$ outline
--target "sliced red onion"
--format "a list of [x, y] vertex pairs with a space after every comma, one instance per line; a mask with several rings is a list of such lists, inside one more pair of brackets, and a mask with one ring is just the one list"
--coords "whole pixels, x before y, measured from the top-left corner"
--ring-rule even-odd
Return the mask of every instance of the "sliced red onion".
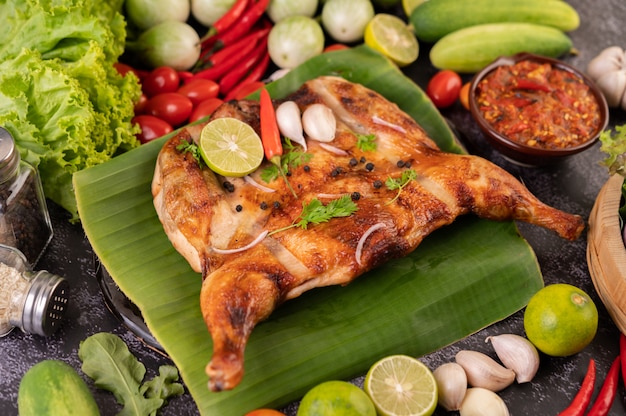
[[241, 252], [249, 249], [256, 245], [260, 242], [267, 236], [268, 232], [267, 229], [259, 234], [254, 240], [245, 246], [237, 248], [231, 249], [221, 249], [213, 247], [212, 248], [213, 251], [219, 254], [231, 254]]
[[359, 265], [362, 265], [361, 260], [362, 250], [365, 242], [370, 235], [377, 230], [387, 226], [383, 223], [377, 223], [372, 226], [367, 230], [364, 233], [359, 240], [356, 250], [355, 254], [356, 260]]
[[247, 175], [243, 178], [245, 182], [262, 191], [270, 193], [275, 192], [275, 190], [271, 188], [265, 186], [257, 182], [251, 177]]
[[348, 152], [335, 146], [330, 145], [326, 143], [320, 142], [319, 145], [325, 150], [337, 155], [345, 156], [348, 155]]
[[379, 117], [374, 115], [371, 120], [376, 124], [383, 125], [391, 128], [401, 133], [406, 133], [406, 130], [402, 127], [398, 125], [389, 122]]

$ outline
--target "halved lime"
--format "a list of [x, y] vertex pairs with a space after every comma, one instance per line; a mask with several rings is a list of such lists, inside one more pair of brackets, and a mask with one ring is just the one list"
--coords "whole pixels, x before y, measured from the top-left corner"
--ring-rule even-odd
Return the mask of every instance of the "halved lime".
[[388, 416], [428, 416], [433, 414], [437, 406], [438, 394], [436, 381], [431, 370], [427, 366], [417, 359], [406, 355], [392, 355], [377, 361], [369, 370], [364, 381], [364, 389], [375, 404], [379, 415]]
[[200, 153], [207, 166], [217, 173], [224, 176], [239, 177], [247, 175], [257, 169], [263, 161], [264, 153], [261, 139], [251, 126], [237, 119], [225, 117], [213, 120], [204, 127], [201, 133], [199, 144]]
[[418, 58], [419, 52], [419, 45], [416, 37], [409, 27], [403, 20], [396, 16], [384, 13], [378, 13], [370, 21], [365, 28], [364, 37], [365, 44], [386, 56], [401, 67], [411, 64]]

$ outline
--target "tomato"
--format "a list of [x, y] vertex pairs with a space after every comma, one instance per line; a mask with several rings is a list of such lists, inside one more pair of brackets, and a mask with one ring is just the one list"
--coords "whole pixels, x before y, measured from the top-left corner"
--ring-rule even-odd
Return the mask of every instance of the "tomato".
[[125, 64], [123, 63], [117, 62], [113, 64], [113, 65], [120, 75], [124, 76], [129, 72], [131, 72], [135, 74], [139, 80], [140, 80], [147, 75], [146, 71], [139, 70], [130, 66], [130, 65]]
[[147, 76], [142, 81], [142, 90], [149, 98], [162, 93], [173, 92], [178, 90], [180, 83], [180, 77], [178, 72], [173, 68], [165, 66], [161, 66], [156, 68], [149, 72]]
[[331, 44], [327, 46], [323, 49], [323, 52], [327, 52], [340, 50], [349, 49], [349, 46], [339, 43], [334, 43], [336, 44]]
[[154, 96], [147, 101], [145, 109], [146, 113], [162, 119], [173, 126], [179, 126], [187, 121], [193, 109], [193, 104], [191, 100], [185, 96], [176, 92], [166, 92]]
[[134, 110], [135, 115], [137, 115], [145, 113], [145, 111], [146, 105], [148, 101], [148, 97], [143, 93], [142, 93], [138, 101], [135, 103]]
[[427, 86], [426, 92], [437, 108], [445, 108], [450, 106], [458, 99], [462, 83], [461, 77], [456, 72], [449, 70], [440, 71], [432, 77]]
[[470, 109], [469, 104], [469, 94], [470, 82], [464, 83], [459, 93], [459, 99], [464, 108], [468, 110]]
[[245, 416], [285, 416], [285, 414], [281, 412], [271, 409], [257, 409], [252, 411], [245, 414]]
[[189, 118], [189, 123], [194, 122], [200, 119], [210, 115], [222, 104], [223, 104], [223, 100], [216, 98], [210, 98], [205, 100], [196, 106], [193, 110]]
[[219, 92], [219, 85], [215, 81], [200, 78], [191, 80], [179, 88], [177, 92], [190, 99], [195, 106], [207, 99], [217, 97]]
[[173, 129], [171, 125], [165, 121], [156, 117], [149, 115], [139, 115], [132, 118], [132, 123], [140, 125], [141, 131], [137, 136], [142, 145], [150, 141], [158, 138], [173, 131]]

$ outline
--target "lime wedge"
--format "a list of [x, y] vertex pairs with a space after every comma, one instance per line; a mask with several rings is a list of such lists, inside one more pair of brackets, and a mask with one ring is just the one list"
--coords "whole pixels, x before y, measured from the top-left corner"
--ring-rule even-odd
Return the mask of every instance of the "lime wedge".
[[364, 32], [364, 40], [365, 44], [386, 56], [399, 66], [402, 67], [410, 64], [417, 60], [419, 52], [419, 47], [417, 39], [415, 35], [403, 20], [393, 15], [382, 13], [378, 13], [370, 21], [367, 25]]
[[218, 118], [208, 123], [202, 130], [199, 143], [200, 153], [207, 166], [217, 173], [224, 176], [239, 177], [247, 175], [259, 167], [262, 162], [264, 155], [261, 139], [251, 126], [235, 118]]
[[430, 369], [418, 359], [404, 355], [393, 355], [384, 358], [375, 363], [369, 370], [365, 378], [364, 389], [376, 406], [379, 415], [386, 416], [428, 416], [433, 414], [437, 406], [438, 394], [436, 381]]
[[416, 7], [428, 0], [402, 0], [402, 6], [406, 16], [410, 18], [411, 14]]

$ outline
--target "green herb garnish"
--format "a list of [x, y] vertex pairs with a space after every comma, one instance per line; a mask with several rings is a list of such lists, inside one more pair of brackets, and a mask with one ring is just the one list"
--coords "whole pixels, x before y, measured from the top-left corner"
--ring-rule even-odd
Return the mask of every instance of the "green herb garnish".
[[609, 170], [610, 174], [616, 173], [626, 177], [626, 125], [616, 125], [613, 133], [611, 130], [604, 130], [600, 135], [600, 139], [601, 145], [600, 150], [607, 154], [606, 158], [602, 162]]
[[261, 178], [264, 182], [269, 183], [281, 176], [281, 172], [288, 172], [290, 168], [295, 168], [310, 161], [313, 156], [313, 154], [302, 151], [295, 147], [288, 138], [285, 138], [283, 148], [283, 154], [281, 157], [280, 166], [274, 165], [273, 164], [263, 169], [260, 175]]
[[351, 199], [350, 195], [343, 195], [342, 197], [333, 200], [325, 205], [317, 198], [312, 199], [308, 204], [303, 203], [303, 208], [301, 214], [295, 222], [288, 226], [270, 232], [269, 235], [295, 227], [299, 227], [303, 229], [307, 229], [309, 224], [318, 224], [329, 221], [330, 219], [340, 217], [348, 217], [358, 210], [356, 203]]
[[393, 203], [399, 196], [405, 186], [411, 181], [417, 179], [417, 173], [413, 169], [409, 169], [402, 172], [402, 176], [398, 179], [389, 177], [385, 183], [389, 190], [396, 190], [398, 191], [396, 195], [392, 200], [387, 203], [387, 205]]
[[362, 151], [375, 151], [377, 148], [376, 137], [374, 134], [366, 135], [361, 134], [357, 134], [357, 141], [356, 146]]
[[182, 141], [175, 149], [183, 153], [189, 152], [197, 162], [200, 166], [202, 162], [202, 161], [199, 148], [196, 144], [192, 142], [192, 143], [186, 141]]

